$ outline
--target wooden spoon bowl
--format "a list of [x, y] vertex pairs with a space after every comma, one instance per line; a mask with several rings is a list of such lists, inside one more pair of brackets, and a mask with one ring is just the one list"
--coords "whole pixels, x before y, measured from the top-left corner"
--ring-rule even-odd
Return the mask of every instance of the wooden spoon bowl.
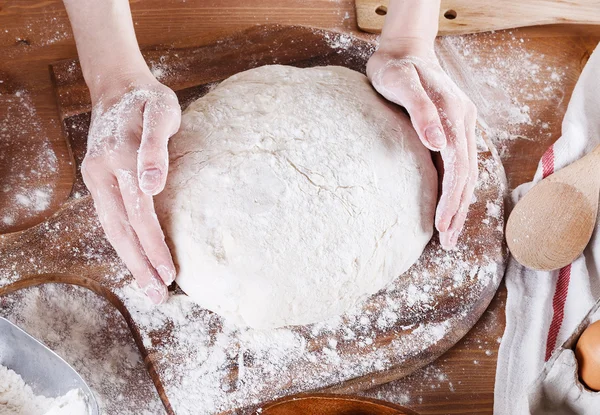
[[355, 396], [346, 395], [324, 394], [304, 394], [283, 398], [273, 402], [262, 408], [261, 415], [362, 415], [418, 415], [418, 413], [404, 407], [390, 403], [373, 399]]
[[573, 186], [560, 182], [542, 181], [529, 192], [514, 209], [507, 223], [506, 238], [512, 254], [518, 262], [530, 268], [540, 270], [551, 270], [560, 268], [570, 263], [581, 254], [590, 240], [595, 224], [597, 206], [590, 202], [586, 195]]
[[512, 254], [519, 263], [533, 269], [550, 271], [566, 266], [580, 256], [589, 242], [596, 224], [600, 186], [600, 146], [597, 146], [594, 150], [579, 160], [540, 181], [517, 204], [508, 219], [506, 233], [507, 243]]

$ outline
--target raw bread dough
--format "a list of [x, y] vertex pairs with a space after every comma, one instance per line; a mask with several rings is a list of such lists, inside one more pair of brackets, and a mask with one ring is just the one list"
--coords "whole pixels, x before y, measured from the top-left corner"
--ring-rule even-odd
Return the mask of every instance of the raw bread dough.
[[170, 142], [170, 168], [167, 187], [156, 199], [157, 212], [178, 266], [177, 282], [182, 289], [202, 306], [219, 314], [236, 325], [264, 328], [315, 323], [343, 313], [359, 301], [380, 290], [410, 267], [419, 257], [431, 237], [437, 192], [437, 176], [428, 150], [421, 144], [406, 114], [377, 95], [364, 75], [342, 67], [321, 67], [305, 69], [276, 65], [257, 68], [233, 76], [190, 105], [184, 113], [180, 131]]

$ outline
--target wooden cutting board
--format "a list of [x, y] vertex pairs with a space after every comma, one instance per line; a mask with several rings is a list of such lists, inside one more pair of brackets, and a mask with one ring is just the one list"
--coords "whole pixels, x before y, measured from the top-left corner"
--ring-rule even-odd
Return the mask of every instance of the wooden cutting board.
[[[52, 282], [63, 282], [84, 286], [107, 298], [125, 317], [165, 406], [170, 414], [245, 413], [274, 398], [310, 390], [354, 392], [404, 376], [440, 356], [466, 334], [483, 313], [495, 293], [504, 272], [506, 251], [503, 241], [503, 203], [506, 187], [504, 171], [495, 151], [481, 139], [478, 155], [480, 178], [459, 249], [449, 253], [442, 250], [435, 235], [418, 263], [389, 286], [349, 313], [327, 322], [306, 326], [264, 331], [232, 329], [220, 317], [197, 306], [175, 288], [167, 305], [153, 307], [136, 288], [132, 278], [105, 239], [77, 167], [73, 194], [63, 208], [45, 222], [22, 232], [0, 236], [0, 295], [33, 285]], [[214, 83], [243, 70], [267, 64], [289, 64], [302, 67], [321, 65], [342, 65], [362, 72], [375, 45], [349, 36], [305, 27], [259, 26], [209, 45], [185, 48], [159, 47], [146, 51], [145, 56], [154, 73], [165, 83], [177, 91], [183, 106], [206, 93]], [[65, 134], [71, 146], [75, 166], [79, 166], [85, 150], [85, 142], [90, 119], [88, 94], [77, 61], [69, 60], [50, 65]]]
[[[499, 0], [442, 0], [439, 22], [440, 34], [460, 34], [548, 24], [600, 24], [600, 0]], [[361, 30], [372, 33], [377, 33], [381, 32], [390, 0], [355, 0], [356, 4], [357, 23]]]

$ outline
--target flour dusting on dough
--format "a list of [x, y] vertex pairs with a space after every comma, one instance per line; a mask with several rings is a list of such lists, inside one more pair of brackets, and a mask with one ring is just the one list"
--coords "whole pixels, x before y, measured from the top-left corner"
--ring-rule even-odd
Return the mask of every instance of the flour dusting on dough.
[[170, 141], [171, 168], [165, 190], [156, 197], [156, 208], [179, 269], [177, 281], [180, 287], [202, 306], [224, 316], [236, 325], [263, 328], [310, 324], [341, 314], [356, 303], [381, 289], [409, 268], [421, 254], [432, 234], [437, 191], [437, 175], [429, 152], [419, 140], [407, 116], [376, 93], [364, 75], [346, 68], [335, 66], [301, 69], [290, 66], [272, 65], [254, 69], [234, 75], [188, 107], [183, 116], [181, 130]]

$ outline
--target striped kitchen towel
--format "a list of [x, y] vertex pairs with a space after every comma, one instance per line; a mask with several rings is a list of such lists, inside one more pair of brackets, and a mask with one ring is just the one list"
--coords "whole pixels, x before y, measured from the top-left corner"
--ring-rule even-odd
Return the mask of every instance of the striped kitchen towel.
[[[552, 272], [533, 271], [518, 264], [514, 258], [510, 258], [505, 278], [508, 294], [506, 306], [506, 328], [499, 350], [495, 389], [494, 413], [498, 415], [530, 414], [528, 392], [552, 355], [573, 332], [600, 296], [600, 236], [597, 225], [591, 240], [583, 255], [566, 267]], [[544, 153], [532, 182], [521, 185], [513, 191], [512, 198], [515, 203], [541, 179], [577, 160], [600, 144], [600, 47], [597, 47], [585, 67], [576, 85], [562, 124], [562, 136]], [[572, 372], [564, 375], [573, 377]]]

